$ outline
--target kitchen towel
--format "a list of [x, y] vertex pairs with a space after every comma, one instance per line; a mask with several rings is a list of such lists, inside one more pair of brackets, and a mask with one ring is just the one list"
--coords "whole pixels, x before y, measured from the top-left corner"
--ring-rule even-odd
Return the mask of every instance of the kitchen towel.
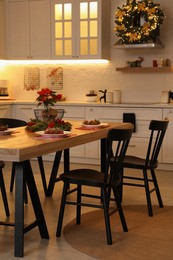
[[136, 132], [136, 118], [135, 113], [123, 113], [123, 122], [130, 123], [134, 125], [133, 133], [134, 132]]

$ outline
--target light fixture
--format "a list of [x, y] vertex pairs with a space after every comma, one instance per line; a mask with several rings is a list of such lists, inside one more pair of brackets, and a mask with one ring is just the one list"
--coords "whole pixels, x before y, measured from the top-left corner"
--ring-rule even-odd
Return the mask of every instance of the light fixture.
[[34, 64], [43, 65], [48, 65], [46, 64], [53, 65], [57, 64], [61, 65], [65, 64], [69, 65], [80, 64], [89, 64], [87, 65], [94, 64], [106, 64], [110, 62], [108, 60], [100, 59], [90, 59], [88, 60], [1, 60], [0, 63], [6, 65], [36, 65]]

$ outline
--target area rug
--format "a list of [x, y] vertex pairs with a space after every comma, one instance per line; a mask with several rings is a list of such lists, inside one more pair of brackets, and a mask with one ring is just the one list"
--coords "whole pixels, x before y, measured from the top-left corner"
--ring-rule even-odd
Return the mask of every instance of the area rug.
[[80, 226], [75, 224], [75, 219], [66, 225], [63, 230], [66, 241], [74, 248], [84, 253], [97, 259], [112, 260], [127, 260], [136, 259], [141, 260], [145, 259], [150, 260], [173, 260], [173, 207], [165, 206], [163, 209], [156, 206], [153, 207], [154, 216], [150, 218], [147, 214], [147, 210], [146, 206], [135, 205], [133, 206], [125, 206], [123, 207], [129, 232], [123, 232], [119, 218], [117, 213], [111, 216], [111, 224], [113, 244], [111, 245], [107, 245], [105, 226], [102, 210], [97, 210], [86, 213], [82, 215]]

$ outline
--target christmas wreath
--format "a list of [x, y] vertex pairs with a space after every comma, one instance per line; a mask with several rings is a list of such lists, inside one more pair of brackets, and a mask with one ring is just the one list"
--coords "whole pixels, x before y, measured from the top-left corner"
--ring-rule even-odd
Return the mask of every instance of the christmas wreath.
[[116, 35], [122, 39], [123, 44], [144, 43], [151, 42], [155, 42], [157, 37], [159, 36], [159, 32], [160, 26], [163, 22], [165, 15], [159, 4], [155, 3], [151, 0], [138, 1], [134, 0], [128, 0], [122, 7], [118, 7], [115, 13], [115, 21], [116, 25], [114, 29], [115, 29]]

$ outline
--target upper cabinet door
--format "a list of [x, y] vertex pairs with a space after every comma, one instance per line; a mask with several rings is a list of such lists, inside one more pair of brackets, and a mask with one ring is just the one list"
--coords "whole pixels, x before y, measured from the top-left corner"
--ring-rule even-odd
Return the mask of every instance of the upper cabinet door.
[[7, 4], [7, 13], [8, 35], [8, 59], [50, 59], [50, 0], [37, 0], [11, 1], [9, 0]]
[[[53, 0], [52, 9], [52, 59], [92, 59], [109, 58], [110, 44], [110, 13], [111, 9], [109, 0], [104, 1], [98, 0], [68, 0]], [[103, 37], [106, 37], [106, 40], [103, 40]]]
[[8, 1], [7, 11], [8, 25], [8, 35], [7, 33], [8, 41], [8, 57], [11, 59], [16, 59], [25, 58], [30, 55], [30, 50], [29, 41], [30, 43], [29, 36], [29, 11], [28, 13], [29, 7], [29, 2], [27, 1]]
[[75, 1], [71, 0], [70, 1], [58, 0], [52, 0], [53, 3], [51, 7], [52, 29], [52, 54], [53, 58], [61, 59], [64, 58], [71, 59], [74, 54], [75, 50], [74, 40], [75, 40], [74, 30], [75, 30], [74, 24], [75, 18], [74, 5], [75, 7]]
[[0, 59], [4, 59], [6, 57], [5, 53], [6, 55], [5, 50], [5, 29], [4, 31], [5, 27], [4, 14], [4, 4], [2, 0], [0, 0]]
[[50, 14], [50, 1], [52, 0], [41, 0], [37, 1], [33, 0], [35, 1], [30, 1], [30, 51], [32, 58], [37, 59], [50, 59], [51, 53], [51, 46], [50, 48], [51, 42], [51, 26], [50, 19], [51, 21]]
[[77, 58], [98, 58], [100, 57], [101, 45], [101, 20], [100, 22], [101, 14], [101, 5], [99, 1], [80, 1], [79, 5], [76, 8], [77, 13], [76, 17], [78, 20], [76, 28], [76, 48]]

